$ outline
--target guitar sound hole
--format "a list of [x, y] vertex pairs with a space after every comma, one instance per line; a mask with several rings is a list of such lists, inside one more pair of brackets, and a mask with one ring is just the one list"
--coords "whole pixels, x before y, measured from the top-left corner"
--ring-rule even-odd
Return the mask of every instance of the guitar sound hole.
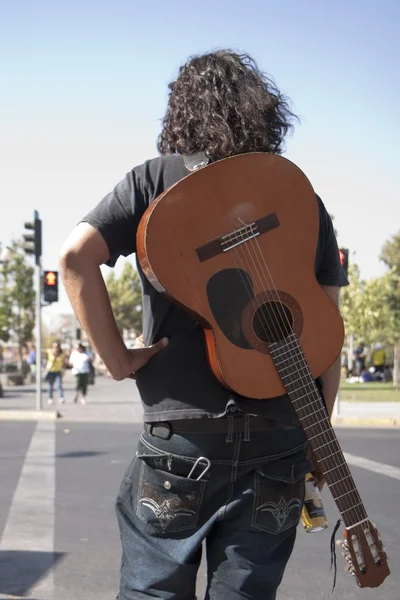
[[291, 311], [283, 304], [275, 301], [271, 301], [260, 305], [254, 314], [253, 321], [253, 328], [256, 335], [259, 339], [266, 343], [274, 343], [286, 338], [289, 334], [293, 332], [293, 319]]

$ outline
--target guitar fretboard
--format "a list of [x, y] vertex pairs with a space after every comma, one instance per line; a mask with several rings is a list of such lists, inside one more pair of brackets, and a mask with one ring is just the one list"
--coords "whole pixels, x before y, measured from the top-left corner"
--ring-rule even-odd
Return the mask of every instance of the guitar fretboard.
[[351, 527], [367, 518], [367, 514], [331, 423], [321, 394], [312, 376], [296, 334], [292, 333], [283, 340], [268, 345], [271, 357], [285, 387], [321, 468], [324, 473], [327, 483], [346, 527]]

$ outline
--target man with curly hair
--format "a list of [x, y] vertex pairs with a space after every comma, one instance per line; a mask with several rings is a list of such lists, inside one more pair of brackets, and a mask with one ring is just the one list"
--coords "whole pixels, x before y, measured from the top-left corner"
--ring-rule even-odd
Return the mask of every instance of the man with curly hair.
[[[159, 156], [136, 167], [80, 222], [63, 247], [61, 268], [65, 286], [75, 311], [96, 350], [116, 381], [135, 376], [144, 411], [144, 425], [135, 456], [126, 472], [115, 504], [122, 542], [122, 558], [119, 600], [154, 598], [195, 599], [196, 578], [204, 546], [207, 554], [207, 599], [217, 600], [246, 598], [274, 600], [293, 546], [304, 497], [304, 476], [313, 467], [307, 457], [307, 440], [287, 395], [262, 401], [241, 397], [220, 385], [208, 366], [202, 329], [195, 319], [154, 289], [137, 265], [143, 288], [144, 347], [127, 349], [118, 330], [100, 270], [102, 264], [114, 266], [119, 256], [128, 256], [136, 252], [136, 234], [141, 217], [154, 199], [198, 166], [241, 153], [256, 152], [279, 154], [294, 117], [287, 102], [270, 78], [266, 77], [249, 56], [223, 50], [189, 58], [169, 87], [170, 95], [158, 142]], [[332, 222], [319, 197], [320, 231], [314, 271], [320, 284], [337, 303], [339, 287], [347, 283], [341, 268]], [[339, 380], [339, 361], [322, 376], [327, 407], [331, 412]]]

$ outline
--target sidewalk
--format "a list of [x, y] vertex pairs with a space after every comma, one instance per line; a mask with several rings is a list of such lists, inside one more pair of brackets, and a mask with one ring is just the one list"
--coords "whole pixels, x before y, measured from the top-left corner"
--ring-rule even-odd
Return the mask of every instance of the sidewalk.
[[335, 407], [332, 417], [332, 424], [338, 426], [372, 426], [376, 427], [380, 426], [384, 427], [389, 426], [400, 427], [400, 402], [356, 402], [340, 401], [338, 407]]
[[66, 421], [113, 422], [137, 423], [142, 421], [142, 409], [139, 395], [134, 380], [128, 380], [117, 382], [106, 376], [97, 376], [95, 385], [90, 385], [88, 389], [87, 405], [73, 404], [74, 392], [74, 378], [68, 371], [63, 378], [64, 395], [66, 401], [63, 405], [59, 403], [56, 390], [54, 394], [54, 404], [50, 405], [46, 402], [48, 397], [46, 384], [42, 383], [42, 405], [43, 409], [39, 414], [36, 410], [36, 393], [35, 384], [20, 386], [9, 386], [4, 389], [4, 397], [0, 399], [0, 420], [11, 420], [62, 419]]
[[[66, 421], [112, 422], [136, 423], [141, 422], [143, 411], [135, 382], [131, 380], [116, 382], [106, 376], [97, 376], [95, 386], [89, 386], [87, 405], [73, 404], [74, 392], [74, 378], [68, 371], [63, 380], [66, 404], [59, 404], [55, 391], [55, 402], [52, 406], [47, 404], [47, 389], [43, 383], [42, 399], [43, 409], [39, 414], [36, 410], [36, 393], [34, 384], [20, 386], [6, 387], [4, 397], [0, 399], [0, 420], [62, 419]], [[400, 402], [383, 403], [361, 402], [349, 402], [341, 401], [339, 405], [339, 412], [334, 411], [332, 421], [333, 426], [360, 427], [400, 427]]]

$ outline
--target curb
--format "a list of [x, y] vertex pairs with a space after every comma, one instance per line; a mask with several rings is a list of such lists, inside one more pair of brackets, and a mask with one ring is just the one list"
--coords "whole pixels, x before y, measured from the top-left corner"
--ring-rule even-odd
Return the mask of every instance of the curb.
[[5, 420], [9, 421], [14, 420], [21, 420], [30, 421], [34, 420], [47, 421], [51, 421], [56, 420], [62, 416], [58, 411], [50, 411], [48, 410], [44, 411], [28, 410], [17, 410], [5, 409], [0, 411], [0, 421]]
[[332, 426], [355, 427], [366, 427], [364, 428], [379, 427], [385, 428], [387, 427], [400, 428], [400, 417], [382, 418], [353, 418], [339, 417], [335, 417], [331, 419]]

